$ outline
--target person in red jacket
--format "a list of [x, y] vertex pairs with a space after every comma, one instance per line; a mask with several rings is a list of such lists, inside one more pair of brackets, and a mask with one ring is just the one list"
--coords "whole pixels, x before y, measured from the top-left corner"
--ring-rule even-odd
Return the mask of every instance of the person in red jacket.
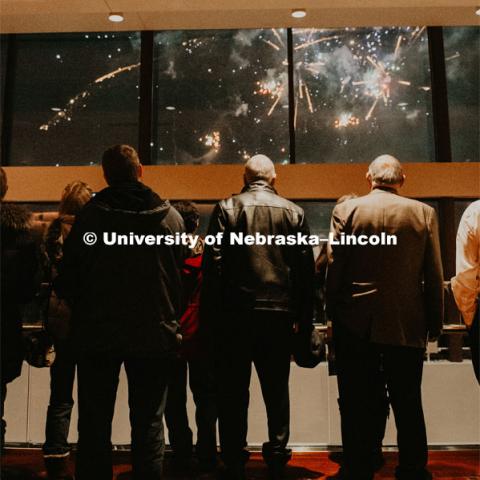
[[[182, 347], [176, 360], [168, 390], [165, 418], [168, 430], [170, 444], [174, 452], [173, 466], [178, 471], [189, 471], [194, 467], [193, 458], [193, 436], [190, 428], [186, 406], [187, 400], [187, 370], [191, 390], [196, 408], [197, 439], [195, 453], [199, 471], [204, 472], [214, 471], [217, 463], [216, 429], [217, 415], [215, 388], [212, 366], [199, 330], [200, 293], [202, 278], [203, 243], [200, 239], [191, 251], [191, 255], [185, 259], [182, 271], [182, 278], [186, 308], [180, 320], [180, 329], [182, 337]], [[183, 217], [187, 234], [194, 235], [198, 228], [200, 216], [194, 202], [183, 201], [174, 203], [174, 207]]]

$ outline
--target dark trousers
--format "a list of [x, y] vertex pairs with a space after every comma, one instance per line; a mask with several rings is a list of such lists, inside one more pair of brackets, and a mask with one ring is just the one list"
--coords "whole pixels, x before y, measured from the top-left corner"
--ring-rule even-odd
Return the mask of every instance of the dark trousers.
[[196, 409], [195, 417], [197, 428], [197, 442], [195, 451], [200, 463], [206, 466], [214, 466], [216, 462], [217, 445], [216, 427], [217, 417], [216, 394], [212, 363], [205, 357], [200, 356], [187, 360], [179, 357], [175, 360], [169, 385], [165, 413], [165, 418], [168, 431], [170, 444], [177, 459], [187, 459], [192, 456], [193, 450], [192, 432], [189, 426], [186, 404], [187, 400], [187, 369], [188, 371], [189, 383], [193, 396]]
[[43, 446], [43, 452], [45, 457], [52, 456], [67, 455], [70, 449], [68, 443], [68, 437], [71, 415], [74, 403], [73, 398], [73, 389], [76, 367], [76, 362], [67, 346], [63, 345], [56, 345], [56, 357], [54, 362], [50, 369], [50, 400], [47, 412], [46, 429], [46, 440]]
[[[382, 448], [387, 422], [389, 416], [390, 406], [384, 373], [383, 369], [379, 372], [378, 381], [374, 383], [375, 390], [372, 392], [375, 397], [374, 405], [376, 405], [373, 422], [371, 426], [373, 439], [372, 450], [371, 454], [374, 457], [374, 461], [378, 461], [382, 454]], [[345, 428], [343, 418], [341, 414], [341, 423], [342, 439], [345, 435], [344, 430]], [[338, 400], [339, 408], [341, 413], [341, 403], [339, 398]]]
[[468, 331], [469, 335], [469, 339], [471, 351], [472, 361], [474, 372], [478, 382], [480, 383], [480, 375], [479, 371], [480, 355], [479, 349], [480, 335], [479, 327], [480, 319], [480, 299], [477, 303], [477, 308], [475, 316], [472, 324]]
[[381, 403], [378, 393], [380, 388], [386, 384], [397, 427], [397, 440], [399, 452], [399, 465], [396, 471], [397, 478], [408, 480], [422, 480], [430, 478], [426, 468], [428, 454], [426, 432], [421, 399], [421, 387], [424, 353], [424, 349], [373, 344], [350, 333], [343, 328], [337, 327], [334, 334], [337, 366], [337, 373], [342, 419], [342, 439], [346, 474], [356, 480], [373, 479], [374, 473], [371, 453], [378, 440], [378, 433], [374, 427], [378, 419], [378, 413], [386, 408]]
[[164, 447], [163, 415], [166, 401], [166, 395], [171, 361], [163, 359], [111, 358], [101, 355], [78, 359], [78, 397], [79, 419], [78, 427], [79, 433], [76, 466], [76, 480], [112, 480], [112, 458], [111, 429], [120, 370], [123, 362], [128, 379], [133, 477], [136, 480], [158, 480], [162, 478]]
[[291, 454], [286, 448], [289, 437], [289, 380], [292, 332], [292, 321], [289, 315], [282, 312], [252, 311], [243, 314], [236, 312], [226, 316], [222, 325], [218, 327], [216, 369], [217, 373], [220, 441], [223, 460], [228, 467], [233, 469], [241, 468], [248, 458], [248, 454], [245, 450], [247, 443], [247, 418], [249, 402], [249, 390], [252, 361], [257, 371], [267, 412], [269, 441], [263, 444], [263, 457], [268, 464], [287, 464]]

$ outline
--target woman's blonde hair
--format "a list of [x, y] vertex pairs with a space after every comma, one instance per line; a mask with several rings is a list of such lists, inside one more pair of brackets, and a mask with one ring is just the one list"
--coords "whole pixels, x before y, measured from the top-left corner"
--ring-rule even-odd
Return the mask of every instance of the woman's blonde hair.
[[59, 210], [59, 215], [77, 215], [86, 203], [91, 199], [93, 191], [89, 185], [81, 181], [74, 181], [67, 185], [63, 191], [60, 203]]

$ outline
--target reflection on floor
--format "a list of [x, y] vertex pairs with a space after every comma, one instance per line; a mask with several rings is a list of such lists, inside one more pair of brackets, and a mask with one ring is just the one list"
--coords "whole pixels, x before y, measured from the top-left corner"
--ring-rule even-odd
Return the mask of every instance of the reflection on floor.
[[[430, 451], [430, 457], [429, 467], [435, 478], [446, 480], [467, 480], [480, 479], [480, 450], [458, 450], [454, 451]], [[295, 453], [287, 471], [287, 480], [326, 479], [337, 472], [339, 466], [329, 458], [333, 455], [328, 452], [311, 452], [307, 453]], [[11, 478], [26, 480], [35, 480], [45, 478], [41, 451], [37, 449], [7, 449], [2, 459], [2, 467], [6, 466], [21, 472], [21, 476], [16, 476]], [[129, 454], [125, 452], [114, 452], [114, 480], [130, 480]], [[248, 478], [252, 480], [267, 479], [267, 473], [260, 454], [256, 453], [251, 456], [247, 470]], [[394, 469], [396, 462], [396, 453], [386, 452], [386, 464], [374, 479], [378, 480], [394, 479]], [[202, 479], [216, 478], [213, 476], [190, 477], [180, 476], [174, 476], [170, 471], [167, 459], [165, 480], [176, 478], [181, 479], [196, 478]]]

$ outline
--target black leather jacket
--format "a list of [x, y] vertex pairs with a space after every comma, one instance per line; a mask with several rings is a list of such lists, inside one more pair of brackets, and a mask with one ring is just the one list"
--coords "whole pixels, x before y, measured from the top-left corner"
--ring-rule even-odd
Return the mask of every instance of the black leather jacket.
[[255, 181], [244, 188], [241, 193], [218, 203], [215, 208], [210, 221], [209, 234], [214, 235], [223, 231], [223, 240], [221, 245], [206, 246], [204, 257], [204, 280], [202, 296], [202, 315], [215, 318], [219, 312], [249, 310], [262, 310], [290, 312], [300, 326], [312, 324], [314, 272], [313, 252], [311, 246], [249, 245], [232, 245], [229, 241], [231, 232], [253, 235], [257, 232], [264, 235], [288, 235], [300, 233], [309, 235], [309, 231], [303, 210], [298, 206], [277, 194], [273, 187], [264, 181]]

